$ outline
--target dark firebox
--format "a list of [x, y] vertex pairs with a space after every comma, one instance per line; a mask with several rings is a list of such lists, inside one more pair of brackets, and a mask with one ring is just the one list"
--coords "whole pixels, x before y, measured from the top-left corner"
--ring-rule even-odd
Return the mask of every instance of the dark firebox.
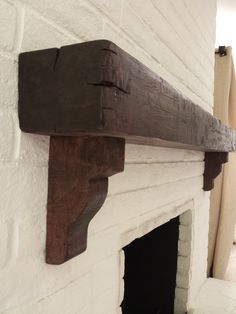
[[121, 305], [123, 314], [174, 314], [174, 306], [176, 278], [178, 247], [179, 227], [179, 217], [173, 219], [139, 239], [135, 240], [124, 248], [125, 256], [125, 272], [124, 279], [125, 285], [124, 298]]

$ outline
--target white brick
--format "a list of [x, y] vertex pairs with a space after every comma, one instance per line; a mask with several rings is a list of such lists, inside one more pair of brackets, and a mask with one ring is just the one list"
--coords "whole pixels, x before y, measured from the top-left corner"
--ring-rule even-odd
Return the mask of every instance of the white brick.
[[[185, 82], [185, 85], [199, 97], [209, 103], [211, 103], [213, 99], [212, 94], [209, 90], [207, 90], [201, 80], [198, 80], [195, 75], [196, 71], [192, 72], [187, 68], [187, 61], [182, 62], [183, 51], [178, 39], [171, 39], [170, 42], [166, 42], [168, 39], [167, 30], [171, 35], [174, 31], [170, 28], [167, 22], [163, 23], [163, 34], [161, 37], [161, 29], [159, 32], [160, 25], [155, 26], [153, 21], [158, 21], [158, 17], [154, 12], [154, 8], [150, 5], [145, 10], [141, 7], [140, 11], [147, 12], [148, 9], [150, 14], [147, 14], [146, 20], [151, 22], [152, 27], [158, 30], [158, 38], [155, 34], [142, 20], [138, 13], [130, 9], [129, 6], [125, 7], [122, 23], [122, 27], [128, 30], [130, 34], [136, 42], [144, 48], [166, 69], [172, 74], [176, 76], [180, 81]], [[177, 55], [181, 56], [181, 58], [176, 56]]]
[[177, 265], [178, 273], [181, 275], [185, 276], [189, 274], [189, 270], [190, 264], [191, 255], [187, 255], [189, 256], [178, 256], [178, 261]]
[[148, 54], [149, 53], [145, 53], [145, 50], [141, 50], [139, 46], [127, 35], [129, 34], [124, 33], [120, 27], [118, 27], [107, 21], [104, 22], [103, 37], [105, 39], [107, 39], [112, 41], [125, 51], [132, 55], [136, 58], [140, 60], [147, 66], [151, 64], [155, 64], [156, 65]]
[[[210, 57], [208, 45], [205, 45], [203, 48], [199, 42], [200, 41], [196, 41], [194, 36], [191, 36], [192, 32], [191, 25], [188, 25], [185, 21], [185, 11], [187, 12], [185, 8], [184, 1], [179, 1], [178, 6], [179, 10], [176, 10], [174, 5], [170, 1], [160, 0], [156, 6], [156, 7], [168, 21], [168, 22], [175, 30], [175, 31], [182, 40], [184, 44], [188, 46], [191, 52], [191, 56], [198, 60], [202, 67], [204, 65], [203, 60], [207, 60], [205, 65], [212, 66], [213, 59]], [[209, 68], [204, 69], [209, 73]], [[208, 21], [210, 17], [208, 14]], [[210, 74], [207, 72], [207, 76]], [[203, 5], [199, 2], [201, 6]], [[183, 55], [187, 57], [186, 54]], [[178, 13], [181, 11], [181, 14]], [[213, 31], [213, 26], [212, 29]]]
[[188, 289], [190, 285], [189, 280], [189, 276], [188, 274], [184, 275], [182, 275], [178, 273], [177, 272], [176, 280], [176, 284], [178, 288], [181, 288]]
[[120, 255], [116, 254], [115, 255], [108, 258], [95, 265], [92, 270], [93, 278], [93, 299], [97, 298], [98, 296], [111, 289], [113, 289], [113, 287], [117, 287], [118, 290], [119, 286], [119, 256]]
[[130, 144], [126, 144], [125, 151], [125, 155], [126, 163], [153, 163], [162, 162], [195, 161], [203, 161], [205, 155], [201, 152], [188, 150], [180, 150], [167, 148], [147, 146]]
[[0, 265], [0, 269], [4, 267], [7, 263], [8, 253], [9, 239], [8, 224], [6, 223], [1, 222], [0, 225], [0, 244], [1, 248]]
[[[25, 18], [23, 38], [22, 42], [21, 51], [26, 51], [56, 47], [60, 47], [64, 45], [72, 44], [79, 41], [67, 36], [56, 28], [51, 25], [43, 20], [39, 18], [35, 15], [31, 13], [32, 14], [26, 14]], [[40, 35], [43, 34], [43, 36]]]
[[[155, 39], [154, 35], [147, 26], [136, 13], [135, 11], [131, 9], [128, 5], [125, 5], [122, 21], [122, 29], [127, 31], [132, 39], [152, 56], [156, 58], [156, 60], [162, 64], [162, 66], [168, 70], [170, 70], [170, 63], [173, 67], [170, 72], [177, 71], [178, 65], [175, 64], [176, 59], [173, 55], [163, 44], [159, 39]], [[161, 50], [161, 53], [156, 53]]]
[[151, 211], [149, 211], [139, 216], [138, 225], [139, 234], [138, 235], [139, 237], [143, 236], [149, 232], [162, 225], [166, 223], [172, 219], [182, 214], [185, 210], [185, 205], [182, 200], [175, 200], [174, 202], [160, 208], [157, 208]]
[[108, 194], [113, 195], [125, 192], [141, 189], [147, 187], [152, 187], [173, 182], [177, 180], [181, 180], [202, 175], [204, 171], [204, 162], [188, 162], [182, 163], [178, 163], [169, 163], [147, 164], [126, 164], [124, 172], [114, 176], [109, 179], [109, 190]]
[[79, 312], [81, 313], [79, 314], [91, 314], [92, 312], [92, 306], [88, 306], [90, 307], [87, 307]]
[[[66, 2], [62, 0], [50, 0], [52, 1], [44, 0], [37, 0], [33, 1], [29, 0], [23, 0], [23, 2], [31, 6], [35, 9], [39, 11], [43, 16], [56, 23], [80, 38], [84, 40], [89, 40], [97, 38], [102, 36], [102, 18], [99, 16], [98, 11], [93, 8], [87, 1], [67, 0]], [[41, 34], [39, 32], [38, 37], [39, 35], [41, 39]]]
[[[185, 5], [194, 21], [195, 22], [200, 34], [207, 44], [207, 42], [210, 38], [211, 39], [213, 43], [215, 37], [214, 36], [213, 27], [212, 29], [206, 26], [206, 24], [209, 25], [209, 19], [207, 23], [206, 22], [206, 17], [207, 5], [205, 9], [206, 10], [202, 10], [202, 6], [200, 4], [199, 6], [199, 1], [194, 0], [190, 2], [185, 0], [184, 1]], [[202, 17], [201, 22], [199, 22], [199, 14], [202, 14], [203, 18]]]
[[187, 300], [187, 296], [188, 292], [187, 289], [183, 288], [178, 288], [179, 292], [178, 294], [179, 298], [178, 296], [177, 301], [183, 300], [183, 301]]
[[[79, 278], [76, 280], [70, 282], [65, 286], [60, 289], [55, 286], [55, 292], [36, 301], [37, 302], [27, 301], [32, 304], [24, 306], [16, 307], [3, 313], [12, 314], [18, 314], [22, 313], [27, 314], [43, 314], [74, 314], [85, 308], [85, 306], [89, 304], [91, 296], [90, 291], [91, 276], [88, 274], [83, 277]], [[35, 283], [32, 282], [32, 286], [31, 289], [34, 290]], [[30, 293], [30, 291], [25, 291], [25, 293]]]
[[15, 127], [16, 121], [13, 115], [9, 113], [0, 113], [0, 127], [1, 125], [0, 132], [0, 161], [6, 161], [13, 160], [14, 158], [14, 149], [15, 145], [17, 145], [16, 131]]
[[186, 289], [181, 288], [177, 288], [176, 290], [175, 305], [174, 303], [175, 314], [182, 314], [186, 313], [187, 307], [186, 302], [187, 304], [188, 296], [188, 290]]
[[185, 257], [189, 256], [189, 255], [191, 251], [191, 242], [179, 240], [178, 247], [178, 254], [181, 256], [185, 256]]
[[0, 49], [2, 49], [8, 51], [13, 51], [14, 49], [14, 45], [16, 38], [16, 31], [17, 31], [16, 27], [17, 13], [15, 7], [7, 2], [3, 0], [0, 3], [0, 35], [1, 33], [0, 40]]
[[154, 209], [160, 208], [168, 203], [170, 203], [180, 199], [190, 199], [198, 189], [201, 189], [202, 185], [202, 176], [162, 185], [158, 187], [154, 187], [121, 194], [113, 197], [108, 197], [102, 208], [90, 223], [90, 232], [97, 232], [110, 226], [116, 225], [124, 221], [138, 216]]
[[179, 5], [173, 0], [169, 0], [174, 7], [176, 11], [178, 14], [179, 18], [182, 18], [182, 21], [185, 26], [186, 24], [186, 26], [193, 35], [196, 40], [201, 46], [203, 49], [209, 52], [207, 46], [208, 48], [208, 46], [198, 28], [195, 22], [195, 20], [193, 16], [194, 14], [195, 13], [190, 10], [188, 10], [186, 2], [183, 0], [180, 1]]
[[179, 239], [183, 241], [186, 241], [191, 242], [191, 234], [192, 226], [186, 226], [180, 225], [179, 230]]
[[[177, 58], [181, 60], [189, 70], [197, 76], [203, 77], [204, 79], [199, 80], [199, 84], [204, 84], [204, 86], [209, 86], [209, 77], [208, 68], [206, 68], [206, 64], [202, 65], [201, 62], [197, 61], [194, 57], [199, 55], [199, 49], [193, 49], [191, 54], [183, 54], [183, 50], [191, 50], [191, 47], [189, 47], [189, 40], [191, 40], [191, 37], [188, 33], [188, 39], [182, 40], [181, 36], [182, 34], [182, 27], [180, 31], [178, 31], [178, 22], [182, 26], [182, 22], [177, 16], [173, 16], [170, 18], [169, 14], [174, 11], [168, 1], [159, 1], [155, 5], [155, 2], [147, 6], [146, 3], [141, 0], [129, 0], [128, 2], [144, 22], [149, 26], [150, 30], [157, 34], [164, 44], [168, 47], [175, 52]], [[160, 8], [163, 11], [159, 12]], [[201, 58], [202, 61], [202, 55]]]
[[46, 211], [41, 211], [41, 212], [34, 214], [29, 213], [27, 217], [18, 221], [19, 234], [18, 235], [18, 252], [17, 257], [22, 259], [23, 258], [29, 258], [36, 257], [44, 262], [45, 258], [45, 252], [46, 230]]
[[86, 305], [90, 304], [91, 293], [90, 295], [91, 279], [91, 275], [85, 275], [85, 276], [68, 284], [65, 290], [65, 287], [45, 298], [40, 300], [35, 307], [35, 304], [30, 308], [32, 309], [25, 313], [30, 313], [40, 314], [43, 313], [56, 313], [54, 314], [61, 313], [65, 313], [72, 314], [76, 313]]
[[114, 287], [114, 288], [108, 291], [104, 294], [98, 298], [94, 300], [93, 305], [93, 312], [91, 313], [98, 314], [113, 313], [115, 314], [118, 307], [118, 291], [117, 287]]
[[183, 214], [180, 216], [180, 223], [181, 225], [185, 225], [186, 226], [191, 225], [192, 221], [192, 212], [189, 210], [187, 211]]
[[18, 229], [17, 222], [16, 224], [13, 220], [9, 220], [3, 221], [3, 219], [0, 223], [0, 245], [1, 249], [0, 262], [0, 270], [6, 267], [8, 267], [11, 263], [16, 257], [17, 252], [18, 248]]
[[49, 136], [45, 136], [32, 134], [24, 133], [22, 131], [20, 138], [20, 153], [19, 157], [21, 161], [24, 161], [28, 163], [39, 164], [39, 163], [43, 164], [47, 166], [49, 155], [49, 146], [50, 138]]
[[121, 16], [122, 8], [122, 0], [109, 1], [105, 0], [90, 0], [90, 2], [94, 4], [99, 10], [101, 10], [104, 15], [109, 19], [116, 24], [119, 24]]
[[0, 217], [4, 219], [12, 217], [27, 217], [33, 213], [45, 211], [47, 196], [47, 167], [35, 167], [24, 164], [16, 166], [16, 164], [11, 164], [9, 165], [5, 165], [0, 167], [0, 184], [1, 194]]
[[114, 226], [102, 231], [94, 234], [91, 234], [88, 239], [88, 254], [90, 258], [88, 258], [87, 262], [97, 263], [102, 260], [111, 256], [112, 255], [116, 254], [118, 250], [122, 248], [120, 241], [120, 230], [121, 229], [116, 226], [114, 228]]
[[153, 37], [151, 33], [145, 24], [144, 24], [139, 16], [135, 14], [131, 7], [126, 4], [128, 3], [124, 3], [124, 7], [122, 16], [121, 25], [122, 29], [129, 33], [129, 36], [134, 39], [137, 43], [143, 47], [146, 47], [147, 52], [149, 50], [150, 42], [149, 40], [154, 38]]
[[0, 109], [7, 109], [9, 108], [16, 107], [17, 97], [17, 62], [13, 60], [9, 60], [1, 56], [0, 57], [0, 69], [1, 67], [0, 76], [0, 91], [1, 95], [0, 100]]

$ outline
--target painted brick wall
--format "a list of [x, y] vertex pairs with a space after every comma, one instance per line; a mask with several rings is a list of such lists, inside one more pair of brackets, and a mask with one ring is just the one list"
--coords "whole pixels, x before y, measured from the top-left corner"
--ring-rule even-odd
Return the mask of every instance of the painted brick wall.
[[109, 196], [102, 209], [92, 222], [89, 231], [88, 248], [87, 252], [61, 266], [52, 266], [44, 264], [47, 184], [48, 137], [30, 135], [21, 133], [18, 126], [17, 109], [17, 64], [18, 52], [53, 47], [100, 38], [110, 39], [152, 69], [185, 95], [210, 112], [212, 112], [215, 23], [216, 0], [81, 0], [0, 0], [0, 249], [0, 314], [112, 314], [119, 313], [119, 302], [123, 299], [119, 273], [122, 268], [119, 249], [127, 243], [128, 230], [138, 230], [145, 218], [154, 215], [161, 216], [169, 210], [190, 200], [194, 203], [193, 246], [191, 277], [190, 304], [205, 279], [207, 245], [209, 194], [202, 191], [203, 154], [189, 151], [127, 145], [125, 172], [110, 179]]

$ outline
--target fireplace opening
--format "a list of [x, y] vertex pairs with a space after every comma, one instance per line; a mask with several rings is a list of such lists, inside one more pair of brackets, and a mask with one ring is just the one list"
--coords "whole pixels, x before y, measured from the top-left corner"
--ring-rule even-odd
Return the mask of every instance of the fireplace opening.
[[176, 217], [140, 238], [135, 240], [123, 248], [125, 256], [124, 291], [124, 297], [121, 306], [123, 314], [174, 314], [174, 307], [176, 280], [178, 250], [179, 228], [179, 217]]

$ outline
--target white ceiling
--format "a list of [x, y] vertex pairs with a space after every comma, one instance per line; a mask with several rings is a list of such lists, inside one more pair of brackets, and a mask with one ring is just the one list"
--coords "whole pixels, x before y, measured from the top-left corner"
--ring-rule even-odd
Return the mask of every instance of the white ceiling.
[[236, 0], [218, 0], [218, 7], [221, 9], [230, 10], [228, 11], [232, 10], [236, 10]]
[[232, 46], [233, 48], [234, 55], [236, 58], [236, 0], [218, 0], [217, 15], [216, 26], [217, 24], [216, 33], [216, 47], [220, 45], [223, 46]]

